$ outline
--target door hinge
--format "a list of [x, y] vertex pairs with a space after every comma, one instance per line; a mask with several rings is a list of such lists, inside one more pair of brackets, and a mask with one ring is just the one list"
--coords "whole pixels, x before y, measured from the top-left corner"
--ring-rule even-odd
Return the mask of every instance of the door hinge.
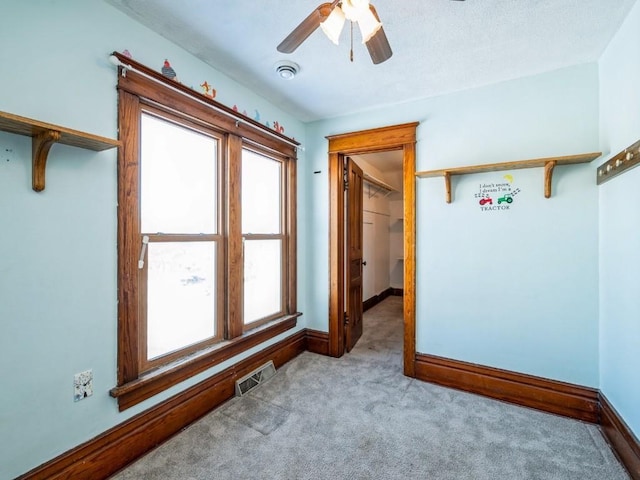
[[348, 168], [346, 164], [343, 169], [343, 181], [344, 189], [345, 191], [349, 189], [349, 179]]
[[349, 317], [347, 313], [345, 311], [344, 316], [344, 325], [348, 325], [349, 323]]

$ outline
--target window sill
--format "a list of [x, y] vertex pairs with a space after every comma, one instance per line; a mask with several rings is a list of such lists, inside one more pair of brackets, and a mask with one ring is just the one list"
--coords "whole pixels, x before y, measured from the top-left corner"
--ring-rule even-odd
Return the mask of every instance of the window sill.
[[302, 315], [299, 311], [268, 323], [250, 331], [241, 336], [215, 345], [141, 375], [138, 379], [116, 387], [110, 390], [110, 395], [118, 399], [119, 411], [125, 410], [183, 381], [272, 338], [296, 326], [298, 317]]

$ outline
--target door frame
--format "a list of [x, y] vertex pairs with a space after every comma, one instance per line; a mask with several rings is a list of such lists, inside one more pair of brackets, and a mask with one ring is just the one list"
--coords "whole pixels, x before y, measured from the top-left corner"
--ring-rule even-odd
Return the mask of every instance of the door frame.
[[329, 188], [329, 356], [340, 357], [345, 353], [344, 338], [344, 311], [345, 265], [344, 244], [345, 240], [344, 213], [344, 181], [343, 174], [346, 156], [393, 150], [403, 150], [403, 159], [404, 267], [403, 321], [404, 325], [403, 346], [403, 370], [405, 375], [415, 377], [416, 333], [415, 302], [416, 298], [415, 283], [415, 269], [416, 207], [415, 201], [416, 181], [415, 177], [416, 165], [416, 130], [419, 122], [403, 124], [328, 136]]

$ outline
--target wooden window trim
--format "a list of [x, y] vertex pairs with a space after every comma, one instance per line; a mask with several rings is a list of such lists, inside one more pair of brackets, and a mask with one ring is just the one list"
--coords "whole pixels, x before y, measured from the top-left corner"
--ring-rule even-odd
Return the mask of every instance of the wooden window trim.
[[[119, 68], [118, 84], [117, 88], [120, 92], [125, 91], [141, 99], [149, 104], [161, 105], [165, 109], [170, 109], [183, 115], [188, 115], [196, 119], [201, 118], [209, 124], [216, 125], [223, 131], [231, 132], [247, 141], [264, 148], [270, 149], [291, 158], [296, 158], [296, 154], [299, 143], [274, 130], [270, 129], [250, 118], [240, 114], [228, 107], [195, 91], [184, 85], [168, 79], [161, 74], [117, 52], [112, 53], [125, 64], [130, 65], [132, 69]], [[167, 89], [161, 92], [157, 89], [158, 84], [166, 85]]]
[[[243, 117], [241, 122], [233, 119], [234, 113], [228, 108], [162, 76], [158, 73], [134, 62], [127, 62], [135, 64], [135, 70], [127, 70], [126, 75], [119, 75], [118, 87], [119, 97], [118, 119], [122, 144], [118, 156], [118, 366], [117, 386], [110, 391], [111, 396], [117, 398], [120, 412], [185, 380], [295, 327], [300, 313], [296, 311], [296, 182], [296, 142]], [[137, 267], [139, 248], [136, 238], [140, 236], [139, 207], [139, 154], [140, 132], [138, 127], [122, 135], [123, 126], [137, 124], [141, 111], [149, 106], [169, 114], [174, 113], [190, 122], [203, 125], [223, 133], [226, 141], [222, 144], [225, 154], [240, 153], [244, 143], [272, 152], [284, 159], [287, 166], [287, 212], [282, 222], [289, 251], [283, 271], [283, 285], [289, 292], [283, 303], [284, 315], [251, 324], [251, 331], [243, 329], [241, 295], [227, 295], [225, 333], [227, 339], [195, 350], [170, 362], [143, 372], [138, 354], [141, 323], [138, 319], [139, 312], [131, 305], [138, 305], [138, 282]], [[231, 242], [232, 232], [227, 230], [229, 237], [225, 240], [226, 262], [238, 261], [241, 256], [241, 242]], [[229, 170], [237, 167], [230, 164], [222, 173], [226, 189], [233, 192]], [[226, 281], [229, 290], [242, 285], [229, 276]], [[166, 84], [167, 88], [159, 88], [159, 84]]]
[[295, 327], [297, 323], [297, 318], [303, 314], [296, 312], [265, 324], [242, 335], [210, 346], [178, 361], [161, 366], [154, 370], [145, 373], [135, 380], [113, 388], [109, 391], [111, 396], [118, 399], [119, 412], [125, 410], [163, 391], [172, 386], [219, 364], [243, 352]]

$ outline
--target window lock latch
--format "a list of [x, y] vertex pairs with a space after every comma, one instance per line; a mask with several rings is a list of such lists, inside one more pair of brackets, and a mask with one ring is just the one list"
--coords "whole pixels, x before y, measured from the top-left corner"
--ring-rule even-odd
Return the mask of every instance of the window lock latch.
[[146, 234], [142, 239], [142, 245], [139, 259], [138, 264], [138, 268], [143, 270], [144, 266], [144, 261], [146, 249], [149, 241], [149, 238]]

